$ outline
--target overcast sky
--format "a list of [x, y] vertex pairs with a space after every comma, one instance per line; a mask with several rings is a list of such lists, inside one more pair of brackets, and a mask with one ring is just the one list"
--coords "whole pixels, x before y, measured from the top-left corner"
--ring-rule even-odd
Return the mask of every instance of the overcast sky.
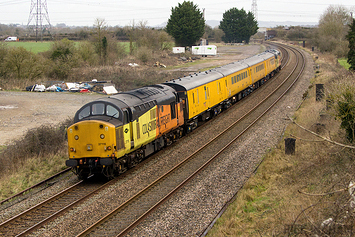
[[[123, 26], [130, 25], [134, 22], [146, 21], [148, 26], [156, 26], [165, 22], [169, 19], [171, 12], [171, 8], [176, 6], [184, 1], [162, 0], [156, 0], [152, 1], [142, 0], [108, 0], [104, 1], [94, 0], [0, 0], [0, 23], [4, 24], [17, 23], [26, 25], [29, 21], [31, 2], [47, 3], [50, 23], [54, 26], [60, 23], [64, 23], [69, 26], [92, 26], [97, 18], [103, 19], [111, 26]], [[298, 22], [313, 22], [317, 23], [321, 14], [331, 5], [341, 5], [350, 9], [355, 9], [355, 0], [292, 0], [288, 1], [280, 0], [257, 0], [258, 18], [259, 21], [272, 21], [283, 22], [287, 21]], [[205, 9], [206, 20], [222, 20], [224, 12], [234, 7], [240, 9], [244, 8], [247, 12], [252, 10], [252, 0], [238, 0], [234, 1], [222, 0], [194, 0], [193, 3], [197, 5], [201, 11]], [[43, 24], [48, 24], [45, 19]], [[33, 13], [37, 12], [33, 9]]]

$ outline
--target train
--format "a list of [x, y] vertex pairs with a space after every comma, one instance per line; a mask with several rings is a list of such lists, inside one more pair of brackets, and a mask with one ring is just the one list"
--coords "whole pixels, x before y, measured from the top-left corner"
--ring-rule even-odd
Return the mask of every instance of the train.
[[113, 178], [118, 175], [135, 166], [150, 155], [173, 143], [183, 136], [191, 132], [198, 127], [200, 123], [208, 120], [216, 116], [246, 96], [259, 87], [272, 77], [281, 69], [281, 55], [277, 49], [270, 49], [266, 51], [248, 58], [219, 67], [168, 81], [162, 83], [131, 90], [95, 100], [84, 105], [77, 111], [74, 117], [74, 124], [67, 128], [68, 142], [68, 151], [69, 157], [66, 161], [66, 166], [72, 167], [73, 172], [81, 179], [85, 179], [94, 174], [102, 174], [109, 178]]

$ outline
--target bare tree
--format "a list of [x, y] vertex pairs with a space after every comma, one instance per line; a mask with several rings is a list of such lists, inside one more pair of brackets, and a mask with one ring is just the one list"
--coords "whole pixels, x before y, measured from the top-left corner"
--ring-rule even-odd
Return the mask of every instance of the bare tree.
[[106, 22], [105, 19], [97, 18], [95, 21], [93, 32], [93, 42], [96, 49], [96, 51], [100, 58], [101, 62], [105, 62], [106, 59], [105, 58], [105, 49], [107, 49], [107, 37], [105, 41], [104, 36], [105, 38], [108, 32], [107, 33], [107, 29], [108, 27]]
[[340, 5], [336, 6], [331, 5], [327, 9], [321, 16], [319, 22], [318, 33], [316, 37], [315, 41], [317, 45], [322, 52], [331, 52], [335, 53], [338, 57], [345, 56], [347, 52], [346, 35], [349, 29], [349, 25], [351, 19], [349, 11], [346, 7]]

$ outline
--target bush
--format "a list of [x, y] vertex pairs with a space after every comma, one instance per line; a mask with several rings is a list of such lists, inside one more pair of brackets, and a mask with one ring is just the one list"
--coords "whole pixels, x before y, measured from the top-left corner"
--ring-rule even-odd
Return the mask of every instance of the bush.
[[152, 59], [152, 50], [148, 49], [150, 48], [144, 47], [140, 47], [137, 51], [137, 57], [141, 62], [146, 63]]
[[99, 57], [96, 52], [93, 44], [87, 41], [85, 41], [80, 43], [78, 49], [78, 53], [80, 56], [83, 62], [89, 65], [89, 66], [93, 66], [98, 65], [99, 61]]
[[353, 84], [354, 77], [351, 75], [347, 75], [349, 76], [344, 76], [340, 78], [335, 82], [328, 99], [329, 102], [330, 100], [333, 104], [333, 112], [336, 119], [340, 119], [341, 123], [340, 127], [346, 131], [346, 138], [349, 142], [353, 142], [355, 137], [355, 88]]
[[67, 39], [62, 39], [64, 40], [54, 42], [48, 54], [53, 63], [52, 65], [52, 69], [49, 75], [53, 77], [63, 79], [67, 78], [70, 73], [72, 68], [78, 67], [80, 63], [80, 57], [75, 46], [74, 42]]
[[37, 157], [44, 157], [55, 154], [65, 146], [66, 136], [66, 128], [74, 122], [69, 119], [64, 122], [57, 126], [44, 125], [38, 128], [32, 129], [28, 131], [23, 138], [16, 141], [1, 152], [1, 163], [3, 164], [0, 168], [1, 174], [6, 170], [17, 169], [23, 162], [30, 158]]

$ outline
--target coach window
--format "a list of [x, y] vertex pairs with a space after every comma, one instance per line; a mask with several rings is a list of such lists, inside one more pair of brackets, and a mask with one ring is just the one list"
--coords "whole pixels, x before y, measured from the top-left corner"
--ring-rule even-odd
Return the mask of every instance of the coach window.
[[206, 86], [204, 87], [205, 95], [205, 100], [207, 100], [207, 93]]
[[82, 112], [80, 112], [78, 117], [79, 119], [80, 120], [84, 118], [89, 116], [90, 114], [90, 106], [86, 106], [85, 108], [80, 111]]
[[106, 109], [106, 113], [107, 115], [115, 118], [119, 118], [119, 111], [114, 107], [110, 105], [107, 105]]
[[102, 103], [95, 103], [97, 104], [93, 104], [92, 107], [92, 115], [104, 115], [105, 109], [105, 105]]

